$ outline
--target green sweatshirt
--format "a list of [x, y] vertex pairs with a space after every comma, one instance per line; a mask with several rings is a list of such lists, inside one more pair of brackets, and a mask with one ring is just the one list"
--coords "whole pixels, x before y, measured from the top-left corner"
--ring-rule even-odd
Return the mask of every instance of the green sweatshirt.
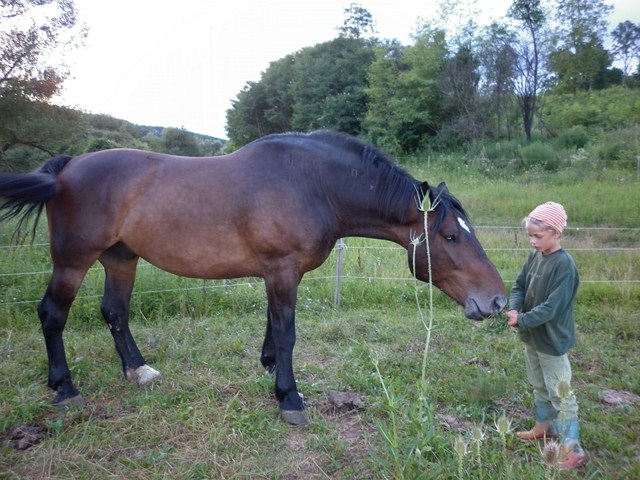
[[579, 275], [573, 259], [563, 248], [546, 256], [539, 252], [531, 252], [510, 293], [510, 308], [518, 311], [518, 329], [521, 340], [546, 354], [559, 356], [565, 354], [575, 343], [575, 327], [573, 315], [573, 305], [579, 282]]

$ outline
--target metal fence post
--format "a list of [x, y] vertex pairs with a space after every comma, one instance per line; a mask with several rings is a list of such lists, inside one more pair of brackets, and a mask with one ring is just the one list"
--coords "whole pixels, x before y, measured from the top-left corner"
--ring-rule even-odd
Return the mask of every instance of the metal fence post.
[[337, 242], [336, 255], [336, 284], [334, 294], [334, 307], [340, 307], [340, 297], [341, 283], [343, 264], [343, 251], [345, 247], [344, 241], [341, 237]]

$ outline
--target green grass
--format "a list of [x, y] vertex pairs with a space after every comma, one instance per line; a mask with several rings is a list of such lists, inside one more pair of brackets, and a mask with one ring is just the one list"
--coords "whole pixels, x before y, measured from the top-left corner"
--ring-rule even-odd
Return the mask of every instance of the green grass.
[[[2, 273], [46, 272], [27, 276], [0, 276], [0, 478], [174, 478], [178, 479], [219, 478], [439, 478], [506, 478], [539, 479], [550, 477], [537, 446], [520, 443], [511, 432], [502, 440], [493, 423], [503, 414], [512, 421], [512, 430], [530, 427], [533, 404], [524, 372], [522, 346], [501, 317], [477, 323], [464, 318], [461, 309], [436, 291], [434, 321], [424, 383], [421, 372], [426, 332], [416, 308], [414, 282], [409, 278], [406, 253], [382, 242], [348, 238], [340, 309], [333, 307], [335, 256], [302, 283], [299, 295], [294, 365], [299, 386], [310, 406], [311, 424], [301, 429], [281, 422], [272, 392], [274, 380], [263, 373], [258, 359], [264, 332], [266, 303], [262, 283], [253, 279], [231, 282], [186, 280], [166, 274], [150, 266], [140, 266], [132, 308], [132, 331], [149, 363], [164, 374], [160, 380], [144, 388], [124, 381], [113, 341], [98, 312], [103, 273], [97, 268], [89, 273], [65, 331], [67, 355], [74, 379], [89, 403], [86, 408], [60, 411], [50, 406], [53, 394], [45, 385], [47, 362], [35, 306], [44, 291], [50, 266], [46, 247], [3, 248]], [[583, 280], [577, 302], [578, 344], [571, 354], [584, 446], [592, 459], [582, 473], [562, 473], [562, 478], [626, 479], [639, 477], [640, 405], [604, 405], [600, 393], [607, 388], [640, 394], [640, 285], [619, 280], [640, 280], [639, 253], [616, 248], [639, 248], [640, 232], [569, 230], [563, 243], [575, 257]], [[434, 164], [431, 173], [410, 166], [416, 176], [436, 183], [444, 179], [468, 209], [475, 224], [511, 227], [502, 229], [478, 229], [479, 237], [509, 287], [529, 251], [526, 240], [518, 228], [522, 217], [541, 201], [552, 199], [565, 203], [572, 226], [639, 227], [640, 191], [636, 174], [613, 171], [583, 174], [579, 181], [575, 172], [492, 180], [473, 170], [451, 175]], [[16, 451], [8, 442], [9, 431], [23, 424], [47, 428], [47, 435], [31, 448]], [[364, 397], [362, 409], [336, 411], [327, 398], [331, 391], [355, 393]], [[468, 453], [460, 458], [453, 447], [460, 436], [467, 444]], [[424, 307], [429, 295], [424, 286], [417, 292]], [[4, 227], [0, 234], [7, 245], [11, 228]], [[45, 230], [41, 227], [36, 243], [45, 242]], [[483, 435], [474, 443], [473, 432], [479, 427]]]

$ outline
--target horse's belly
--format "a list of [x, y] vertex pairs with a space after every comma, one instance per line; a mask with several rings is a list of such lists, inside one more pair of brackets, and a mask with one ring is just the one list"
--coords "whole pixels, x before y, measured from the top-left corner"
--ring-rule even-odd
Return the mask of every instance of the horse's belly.
[[253, 255], [246, 251], [241, 251], [228, 244], [218, 247], [216, 245], [206, 244], [195, 245], [191, 242], [168, 242], [164, 240], [160, 246], [151, 244], [137, 248], [134, 244], [133, 249], [138, 255], [157, 267], [174, 274], [187, 277], [215, 279], [232, 278], [251, 276], [262, 276], [259, 260]]

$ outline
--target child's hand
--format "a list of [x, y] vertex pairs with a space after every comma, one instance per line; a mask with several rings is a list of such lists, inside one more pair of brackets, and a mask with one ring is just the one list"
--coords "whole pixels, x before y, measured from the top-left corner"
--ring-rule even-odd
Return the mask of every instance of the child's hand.
[[508, 320], [507, 326], [511, 327], [517, 327], [518, 325], [518, 312], [515, 310], [511, 310], [506, 313]]

